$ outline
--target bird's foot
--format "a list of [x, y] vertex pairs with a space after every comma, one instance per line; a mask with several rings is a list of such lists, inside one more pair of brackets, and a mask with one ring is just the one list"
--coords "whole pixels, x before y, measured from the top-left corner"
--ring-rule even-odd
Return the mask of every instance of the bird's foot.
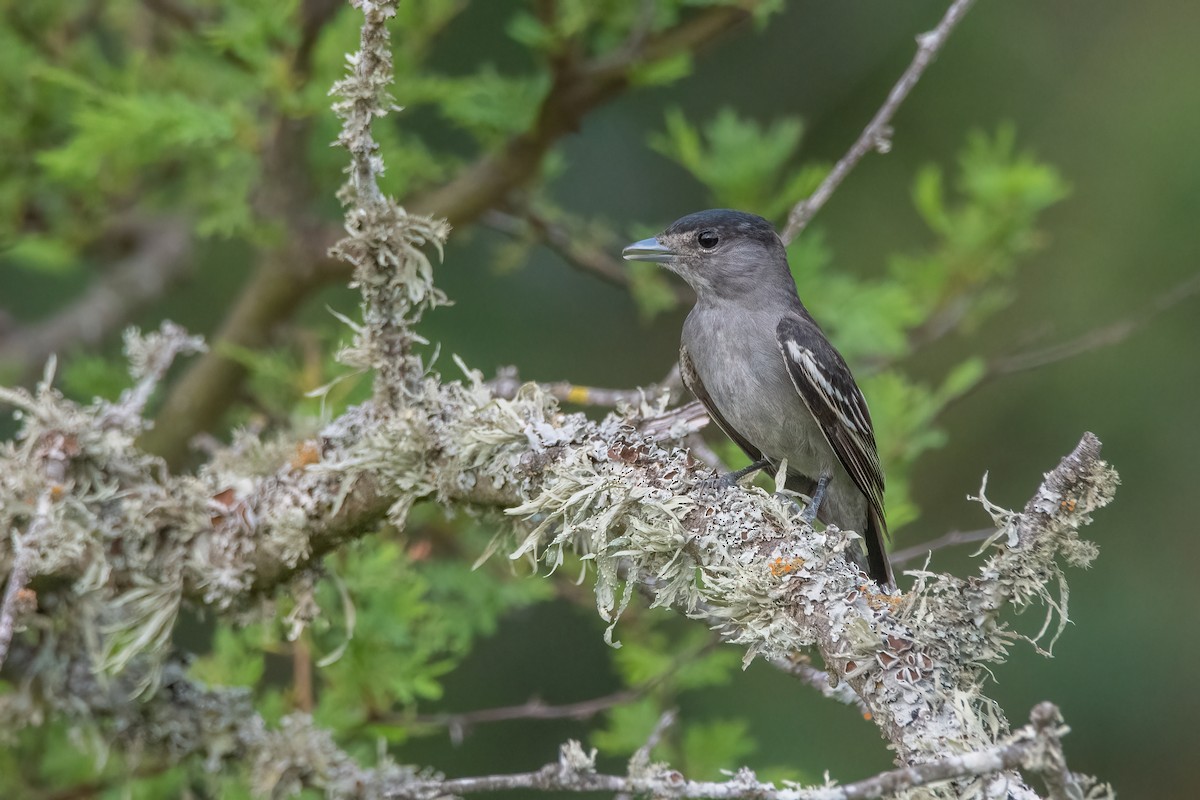
[[831, 477], [829, 474], [822, 474], [819, 479], [816, 486], [809, 503], [800, 515], [800, 519], [811, 527], [815, 523], [820, 506], [825, 497]]
[[713, 491], [723, 491], [732, 487], [745, 477], [769, 466], [769, 461], [761, 458], [744, 468], [706, 479], [700, 482], [700, 487]]

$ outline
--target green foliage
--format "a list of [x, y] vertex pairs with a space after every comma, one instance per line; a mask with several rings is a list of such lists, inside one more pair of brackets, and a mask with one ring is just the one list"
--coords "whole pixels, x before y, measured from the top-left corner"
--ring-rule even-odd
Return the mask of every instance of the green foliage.
[[398, 90], [398, 99], [406, 105], [433, 105], [450, 122], [474, 136], [482, 145], [494, 146], [508, 136], [527, 129], [532, 125], [538, 108], [549, 86], [548, 75], [541, 73], [530, 76], [514, 77], [501, 76], [489, 65], [469, 76], [453, 77], [417, 74], [409, 77]]
[[672, 763], [677, 763], [686, 774], [700, 780], [718, 780], [723, 771], [733, 771], [745, 761], [745, 757], [756, 751], [757, 744], [749, 734], [747, 724], [744, 720], [729, 719], [711, 721], [687, 727], [678, 756]]
[[[192, 664], [191, 674], [209, 684], [253, 687], [260, 712], [271, 722], [294, 708], [302, 699], [287, 691], [270, 664], [283, 665], [299, 657], [315, 662], [315, 717], [321, 725], [338, 733], [346, 746], [360, 745], [368, 752], [377, 735], [400, 742], [415, 733], [403, 712], [442, 695], [441, 681], [469, 652], [477, 637], [493, 634], [500, 618], [514, 608], [545, 599], [552, 588], [547, 581], [525, 580], [471, 568], [469, 562], [456, 558], [426, 557], [428, 539], [418, 546], [379, 537], [339, 553], [329, 566], [334, 575], [320, 583], [313, 598], [320, 613], [302, 638], [302, 650], [288, 640], [288, 630], [278, 621], [305, 614], [310, 601], [301, 595], [269, 622], [238, 628], [221, 621], [214, 631], [211, 649]], [[468, 521], [454, 526], [466, 539], [481, 543], [486, 533]], [[417, 511], [413, 523], [419, 536], [424, 512]], [[439, 526], [424, 529], [432, 535]]]
[[752, 211], [770, 219], [779, 215], [817, 186], [827, 170], [820, 166], [788, 169], [800, 146], [803, 127], [798, 117], [784, 117], [766, 126], [740, 118], [732, 109], [724, 108], [700, 130], [690, 124], [679, 109], [667, 111], [665, 132], [650, 139], [654, 148], [681, 165], [706, 186], [712, 194], [714, 205]]

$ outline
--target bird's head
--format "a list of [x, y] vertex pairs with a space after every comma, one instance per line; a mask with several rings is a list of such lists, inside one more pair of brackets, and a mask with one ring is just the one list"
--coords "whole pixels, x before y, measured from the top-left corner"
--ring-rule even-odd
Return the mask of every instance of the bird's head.
[[794, 294], [795, 288], [788, 268], [784, 246], [770, 223], [757, 215], [726, 209], [715, 209], [698, 212], [682, 217], [657, 236], [631, 244], [622, 250], [624, 259], [659, 263], [684, 278], [696, 292], [700, 299], [720, 297], [747, 297], [765, 289], [789, 289]]

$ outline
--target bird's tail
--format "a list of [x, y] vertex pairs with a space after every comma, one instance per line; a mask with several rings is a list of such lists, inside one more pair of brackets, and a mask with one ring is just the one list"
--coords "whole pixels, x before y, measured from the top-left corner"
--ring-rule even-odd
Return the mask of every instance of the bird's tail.
[[886, 549], [887, 528], [886, 523], [876, 509], [869, 508], [866, 529], [863, 534], [866, 544], [869, 572], [872, 578], [883, 587], [894, 589], [896, 585]]

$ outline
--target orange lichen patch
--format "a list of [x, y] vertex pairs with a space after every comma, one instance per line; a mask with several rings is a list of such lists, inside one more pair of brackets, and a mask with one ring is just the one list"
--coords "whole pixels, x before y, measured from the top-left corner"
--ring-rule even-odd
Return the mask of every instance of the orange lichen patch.
[[320, 450], [316, 443], [312, 441], [305, 441], [298, 444], [294, 453], [290, 461], [290, 467], [294, 470], [300, 470], [310, 465], [320, 462]]
[[866, 583], [859, 586], [859, 591], [872, 609], [879, 610], [886, 607], [894, 611], [902, 601], [902, 597], [898, 595], [892, 595], [870, 592]]
[[1072, 498], [1067, 498], [1060, 502], [1060, 508], [1061, 508], [1069, 513], [1073, 513], [1076, 509], [1077, 503], [1076, 499]]
[[37, 596], [36, 591], [27, 587], [20, 588], [16, 595], [16, 602], [19, 604], [32, 607], [36, 604]]
[[588, 403], [590, 394], [587, 387], [572, 385], [569, 389], [566, 396], [566, 401], [577, 404], [584, 404]]
[[55, 501], [59, 500], [65, 493], [65, 486], [61, 484], [55, 484], [50, 487], [50, 498]]
[[804, 559], [798, 557], [789, 559], [779, 557], [770, 562], [770, 570], [773, 576], [777, 578], [800, 570], [806, 563]]
[[863, 712], [862, 716], [864, 720], [869, 721], [873, 720], [873, 714], [868, 711], [867, 712]]

